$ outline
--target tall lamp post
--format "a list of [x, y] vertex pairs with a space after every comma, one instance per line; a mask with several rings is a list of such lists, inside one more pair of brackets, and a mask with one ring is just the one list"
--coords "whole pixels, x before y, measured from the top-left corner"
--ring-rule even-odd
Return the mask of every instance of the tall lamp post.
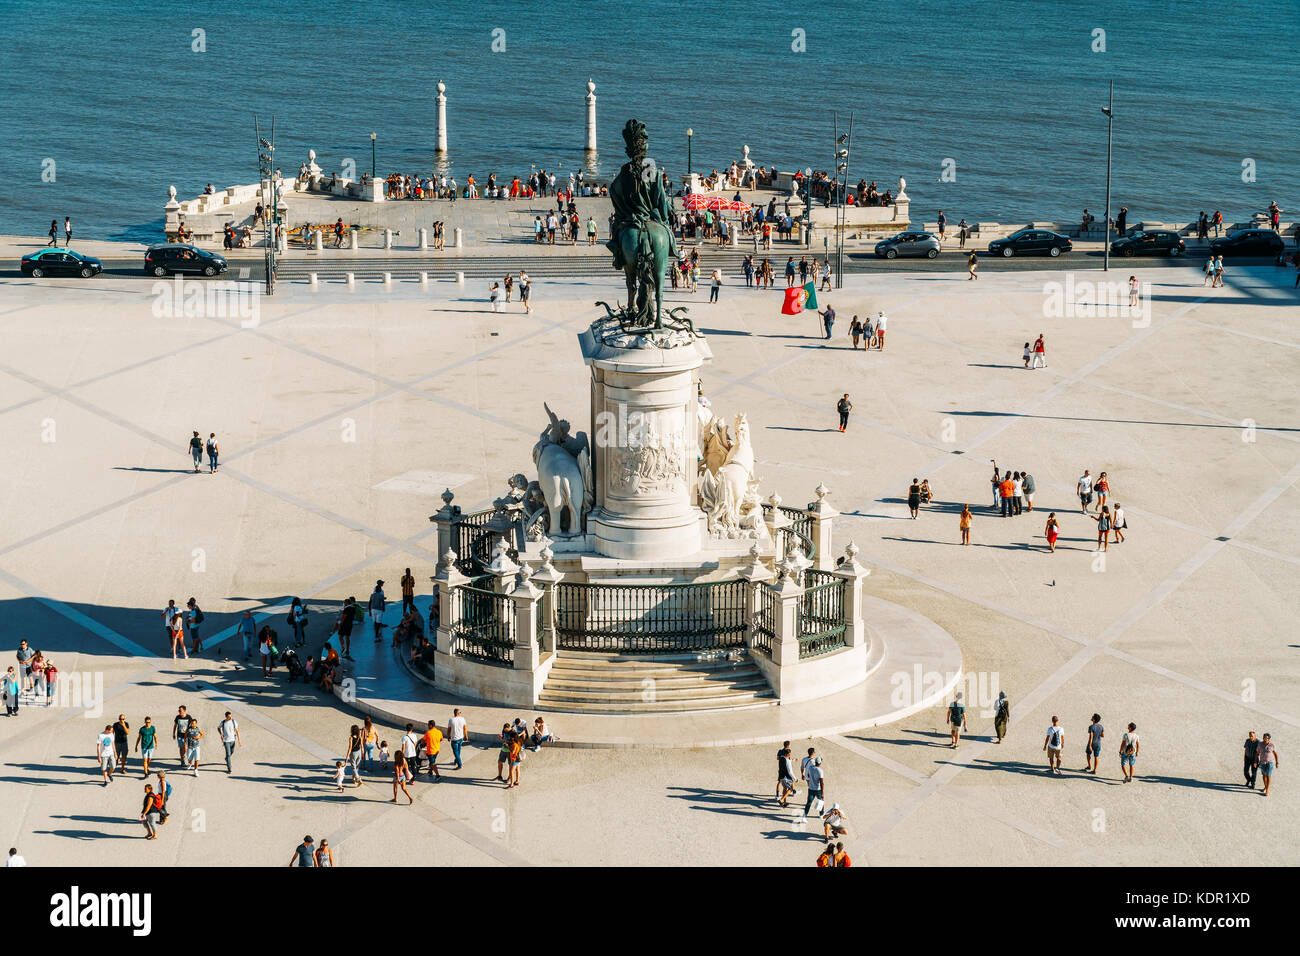
[[[848, 168], [854, 116], [851, 111], [849, 128], [846, 133], [837, 135], [835, 153], [837, 194], [835, 198], [838, 204], [836, 216], [837, 232], [836, 288], [842, 288], [844, 235], [847, 225], [847, 190]], [[835, 121], [836, 131], [838, 134], [838, 118], [836, 113]]]
[[372, 168], [371, 173], [372, 181], [376, 176], [376, 133], [371, 131], [370, 138], [372, 145]]
[[263, 137], [259, 122], [255, 115], [255, 135], [258, 146], [259, 174], [269, 193], [262, 195], [269, 207], [264, 218], [265, 242], [266, 295], [274, 295], [276, 266], [276, 246], [279, 240], [279, 232], [281, 225], [279, 218], [279, 200], [278, 185], [275, 173], [274, 157], [275, 127], [273, 117], [270, 126], [269, 140]]
[[812, 202], [811, 189], [811, 178], [812, 172], [811, 167], [805, 167], [803, 181], [804, 189], [804, 248], [811, 248], [811, 206]]
[[687, 164], [688, 174], [687, 179], [689, 184], [690, 177], [693, 170], [692, 163], [691, 146], [692, 148], [693, 129], [689, 127], [686, 131], [688, 150], [688, 160]]
[[1105, 217], [1106, 221], [1103, 271], [1108, 271], [1109, 267], [1110, 234], [1111, 222], [1110, 212], [1111, 204], [1111, 181], [1112, 159], [1113, 125], [1113, 79], [1110, 83], [1109, 105], [1101, 109], [1108, 120], [1107, 164]]

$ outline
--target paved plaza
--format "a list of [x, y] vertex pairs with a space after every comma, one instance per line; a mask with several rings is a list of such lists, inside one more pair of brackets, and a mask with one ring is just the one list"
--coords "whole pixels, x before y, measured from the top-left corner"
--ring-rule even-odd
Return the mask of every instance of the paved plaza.
[[[433, 513], [446, 486], [466, 511], [487, 507], [516, 472], [532, 473], [531, 448], [546, 421], [542, 403], [587, 429], [590, 380], [575, 338], [623, 287], [611, 278], [534, 282], [533, 313], [489, 311], [486, 283], [283, 284], [248, 317], [158, 307], [173, 294], [143, 279], [0, 280], [0, 439], [5, 455], [0, 542], [0, 616], [12, 646], [25, 637], [70, 677], [103, 685], [102, 714], [78, 706], [28, 707], [0, 723], [0, 838], [36, 865], [285, 865], [304, 832], [329, 839], [339, 865], [518, 864], [811, 865], [822, 831], [773, 803], [776, 745], [690, 746], [605, 749], [554, 747], [526, 756], [518, 791], [494, 783], [497, 726], [476, 726], [464, 769], [413, 785], [415, 806], [391, 805], [391, 774], [372, 773], [363, 787], [336, 794], [330, 776], [359, 711], [242, 661], [235, 639], [189, 662], [164, 657], [161, 608], [197, 597], [212, 635], [227, 634], [244, 609], [282, 608], [295, 595], [316, 609], [309, 651], [319, 648], [337, 603], [384, 580], [391, 601], [410, 566], [426, 602], [437, 556]], [[802, 506], [820, 481], [831, 488], [837, 548], [854, 540], [871, 572], [865, 593], [933, 621], [957, 640], [971, 698], [969, 737], [951, 751], [940, 705], [876, 728], [814, 738], [791, 732], [796, 757], [814, 745], [827, 766], [827, 797], [848, 815], [847, 847], [857, 865], [1294, 865], [1300, 861], [1300, 790], [1289, 781], [1300, 728], [1300, 644], [1295, 629], [1300, 530], [1297, 295], [1289, 269], [1229, 268], [1225, 289], [1204, 288], [1198, 269], [1118, 267], [1107, 276], [1121, 286], [1134, 273], [1151, 295], [1142, 308], [1054, 309], [1065, 271], [1004, 271], [987, 259], [976, 283], [957, 273], [856, 275], [820, 300], [838, 313], [830, 341], [815, 314], [780, 315], [783, 286], [760, 294], [729, 275], [718, 306], [700, 292], [668, 294], [708, 335], [715, 362], [702, 371], [705, 390], [718, 414], [748, 413], [763, 492]], [[95, 734], [123, 712], [136, 729], [149, 714], [165, 731], [182, 703], [207, 727], [201, 774], [180, 773], [173, 747], [158, 749], [175, 789], [169, 822], [151, 847], [138, 820], [143, 783], [133, 754], [128, 777], [102, 787], [94, 756]], [[1075, 480], [1104, 470], [1129, 519], [1126, 540], [1096, 554], [1096, 524], [1079, 512]], [[1269, 732], [1288, 764], [1267, 800], [1241, 785], [1242, 741]], [[1037, 477], [1035, 511], [1003, 519], [991, 509], [990, 460]], [[223, 452], [218, 474], [192, 474], [186, 446], [192, 430], [217, 433]], [[852, 350], [849, 320], [883, 311], [890, 317], [884, 351]], [[228, 778], [214, 729], [226, 709], [239, 719], [244, 743]], [[1121, 785], [1117, 743], [1130, 720], [1143, 740], [1134, 785]], [[1098, 776], [1082, 774], [1085, 728], [1096, 711], [1108, 730]], [[1065, 775], [1049, 777], [1041, 747], [1053, 714], [1065, 725]], [[1013, 702], [1009, 739], [995, 746], [986, 696], [1003, 689]], [[936, 500], [910, 521], [905, 497], [913, 476], [930, 480]], [[1048, 367], [1026, 371], [1020, 351], [1044, 332]], [[974, 512], [972, 547], [961, 547], [957, 517], [966, 502]], [[846, 391], [855, 405], [847, 432], [839, 433], [834, 403]], [[1054, 510], [1062, 526], [1056, 553], [1047, 553], [1043, 523]], [[653, 737], [674, 734], [673, 717], [654, 717]], [[394, 749], [401, 731], [387, 724], [380, 732]]]

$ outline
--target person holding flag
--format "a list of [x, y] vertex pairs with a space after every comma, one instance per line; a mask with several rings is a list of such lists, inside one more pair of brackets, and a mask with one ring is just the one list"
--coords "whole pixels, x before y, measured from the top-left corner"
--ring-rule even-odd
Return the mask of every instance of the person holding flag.
[[835, 313], [829, 302], [827, 308], [823, 311], [818, 311], [822, 318], [825, 332], [825, 339], [831, 339]]

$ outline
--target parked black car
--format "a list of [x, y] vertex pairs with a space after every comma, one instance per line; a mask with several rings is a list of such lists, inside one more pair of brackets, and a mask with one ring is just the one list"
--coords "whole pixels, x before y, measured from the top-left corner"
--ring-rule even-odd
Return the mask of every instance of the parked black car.
[[89, 278], [103, 271], [103, 264], [99, 259], [82, 255], [70, 250], [49, 248], [22, 256], [20, 264], [21, 273], [38, 279], [44, 276], [77, 276]]
[[1025, 228], [1005, 238], [991, 241], [988, 248], [988, 253], [1003, 256], [1045, 254], [1055, 257], [1072, 250], [1072, 240], [1068, 237], [1048, 230], [1035, 228]]
[[1165, 230], [1153, 230], [1149, 231], [1139, 231], [1128, 236], [1113, 241], [1110, 248], [1113, 255], [1121, 255], [1127, 257], [1156, 255], [1181, 256], [1185, 250], [1185, 242], [1177, 233]]
[[1275, 257], [1283, 252], [1284, 242], [1278, 234], [1268, 229], [1245, 229], [1234, 232], [1227, 236], [1212, 240], [1210, 245], [1212, 254], [1226, 256], [1262, 256]]
[[188, 244], [167, 244], [153, 246], [146, 250], [144, 262], [144, 270], [146, 274], [160, 277], [174, 273], [195, 274], [213, 276], [228, 271], [227, 259], [219, 255]]

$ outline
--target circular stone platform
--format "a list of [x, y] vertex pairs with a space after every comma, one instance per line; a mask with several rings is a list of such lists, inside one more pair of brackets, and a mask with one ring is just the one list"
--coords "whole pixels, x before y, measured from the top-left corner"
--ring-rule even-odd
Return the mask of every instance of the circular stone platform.
[[[962, 656], [955, 639], [931, 620], [894, 603], [863, 596], [863, 613], [872, 634], [872, 651], [867, 663], [870, 676], [856, 687], [811, 701], [730, 710], [632, 715], [600, 715], [567, 713], [550, 709], [512, 707], [457, 697], [438, 689], [406, 667], [398, 651], [384, 643], [375, 646], [375, 658], [362, 657], [364, 641], [353, 642], [359, 669], [374, 676], [357, 676], [356, 698], [349, 705], [381, 722], [400, 727], [409, 722], [423, 728], [431, 718], [444, 727], [454, 706], [460, 708], [474, 740], [494, 740], [502, 725], [522, 716], [529, 723], [540, 712], [560, 739], [550, 746], [586, 748], [691, 748], [741, 746], [840, 734], [890, 723], [942, 702], [962, 678]], [[904, 675], [907, 687], [917, 687], [918, 668], [929, 694], [902, 690], [896, 675]]]

